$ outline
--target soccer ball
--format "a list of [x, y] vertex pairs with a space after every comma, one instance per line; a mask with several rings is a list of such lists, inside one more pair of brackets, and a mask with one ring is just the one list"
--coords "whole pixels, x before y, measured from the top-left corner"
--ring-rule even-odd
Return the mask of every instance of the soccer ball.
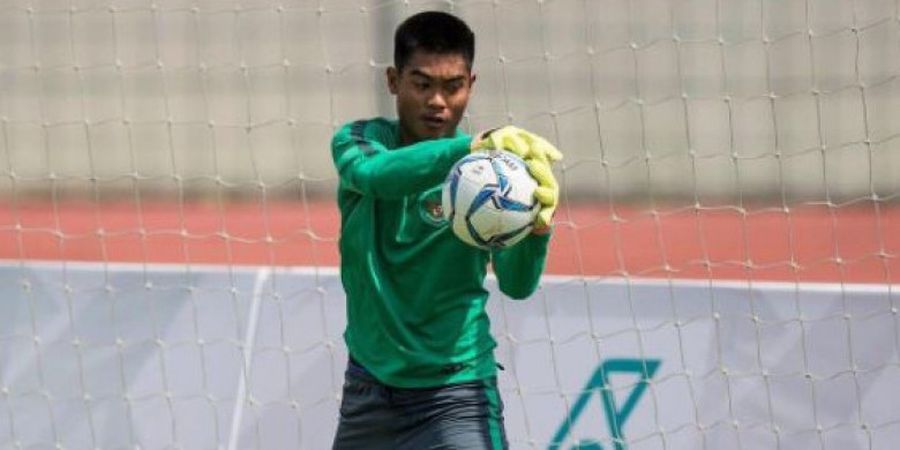
[[451, 224], [453, 232], [464, 242], [482, 249], [492, 249], [508, 247], [518, 242], [531, 232], [539, 208], [533, 195], [537, 183], [531, 176], [524, 161], [514, 154], [506, 151], [493, 150], [488, 152], [475, 152], [459, 160], [450, 171], [442, 189], [442, 208], [444, 216]]

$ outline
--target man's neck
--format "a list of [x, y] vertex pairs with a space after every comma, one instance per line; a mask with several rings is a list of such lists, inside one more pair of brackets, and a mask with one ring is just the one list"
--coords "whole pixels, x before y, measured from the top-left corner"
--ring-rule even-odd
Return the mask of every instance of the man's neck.
[[400, 138], [399, 140], [400, 146], [407, 146], [415, 144], [420, 141], [412, 137], [401, 125], [400, 130]]

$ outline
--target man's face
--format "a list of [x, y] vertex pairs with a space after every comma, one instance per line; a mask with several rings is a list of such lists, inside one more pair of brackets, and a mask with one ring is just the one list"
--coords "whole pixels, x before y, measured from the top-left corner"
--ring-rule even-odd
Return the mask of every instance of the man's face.
[[388, 69], [387, 75], [390, 92], [395, 95], [400, 126], [401, 139], [405, 145], [424, 140], [453, 136], [467, 105], [475, 77], [467, 66], [464, 57], [459, 54], [438, 54], [416, 51], [401, 72], [392, 67]]

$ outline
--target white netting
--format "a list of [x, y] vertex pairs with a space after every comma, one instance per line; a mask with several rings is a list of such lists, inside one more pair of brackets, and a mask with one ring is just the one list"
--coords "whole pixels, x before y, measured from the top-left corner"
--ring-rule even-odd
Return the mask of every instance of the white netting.
[[0, 259], [0, 274], [0, 448], [326, 448], [333, 430], [345, 351], [341, 343], [342, 297], [333, 251], [339, 231], [333, 202], [336, 180], [328, 148], [335, 126], [356, 118], [394, 114], [382, 75], [391, 62], [391, 31], [405, 16], [422, 9], [442, 9], [460, 14], [476, 30], [478, 82], [464, 125], [468, 132], [513, 122], [551, 138], [567, 156], [558, 174], [564, 190], [549, 268], [572, 278], [550, 278], [529, 303], [490, 302], [502, 359], [508, 366], [501, 376], [513, 448], [589, 448], [888, 449], [900, 438], [900, 411], [890, 397], [900, 378], [896, 283], [900, 224], [900, 1], [716, 1], [563, 0], [435, 1], [351, 0], [291, 1], [0, 1]]

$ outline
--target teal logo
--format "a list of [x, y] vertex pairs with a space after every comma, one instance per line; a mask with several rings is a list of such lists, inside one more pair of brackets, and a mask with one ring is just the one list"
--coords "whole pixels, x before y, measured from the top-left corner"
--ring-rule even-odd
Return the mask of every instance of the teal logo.
[[[557, 431], [552, 440], [548, 450], [563, 450], [561, 446], [566, 440], [588, 404], [596, 395], [602, 404], [606, 419], [606, 427], [611, 438], [615, 450], [627, 450], [626, 441], [623, 431], [625, 424], [644, 393], [647, 387], [660, 365], [662, 361], [651, 359], [611, 359], [605, 361], [597, 368]], [[612, 387], [610, 385], [610, 374], [638, 374], [638, 380], [634, 385], [623, 405], [617, 405]], [[580, 441], [567, 450], [605, 450], [600, 442], [592, 439], [586, 439]]]

